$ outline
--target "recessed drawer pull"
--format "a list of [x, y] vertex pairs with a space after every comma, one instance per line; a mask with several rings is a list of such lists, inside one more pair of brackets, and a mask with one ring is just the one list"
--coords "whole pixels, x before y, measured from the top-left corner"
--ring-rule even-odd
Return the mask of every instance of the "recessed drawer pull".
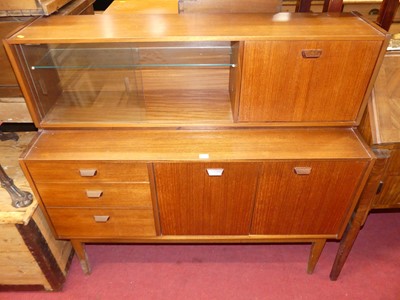
[[103, 195], [103, 191], [101, 190], [86, 190], [86, 194], [88, 198], [99, 198]]
[[106, 223], [108, 220], [109, 222], [110, 216], [106, 215], [95, 215], [94, 218], [95, 222], [100, 223]]
[[92, 177], [96, 175], [97, 173], [97, 169], [81, 169], [79, 170], [80, 176], [85, 177]]
[[302, 57], [308, 59], [312, 59], [319, 58], [322, 54], [322, 50], [320, 49], [305, 49], [307, 50], [302, 50]]
[[222, 175], [224, 171], [224, 169], [222, 168], [207, 168], [207, 172], [209, 176], [222, 176]]
[[294, 173], [298, 175], [309, 175], [311, 172], [312, 168], [310, 167], [295, 167], [294, 169]]

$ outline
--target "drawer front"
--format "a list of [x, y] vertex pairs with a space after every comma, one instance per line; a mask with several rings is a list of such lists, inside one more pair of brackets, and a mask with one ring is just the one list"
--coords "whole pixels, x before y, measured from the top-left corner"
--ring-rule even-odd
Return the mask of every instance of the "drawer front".
[[46, 206], [51, 207], [63, 206], [64, 207], [96, 207], [145, 208], [152, 209], [151, 191], [149, 183], [103, 183], [99, 184], [87, 183], [62, 183], [38, 182], [36, 185], [42, 200]]
[[153, 212], [152, 210], [123, 210], [93, 209], [55, 208], [48, 208], [47, 211], [54, 226], [56, 232], [59, 238], [110, 238], [123, 237], [130, 238], [134, 237], [155, 236], [156, 234]]
[[56, 182], [61, 181], [84, 182], [149, 182], [148, 170], [146, 163], [133, 163], [111, 162], [88, 162], [84, 161], [80, 162], [44, 162], [26, 161], [30, 174], [31, 174], [35, 182]]

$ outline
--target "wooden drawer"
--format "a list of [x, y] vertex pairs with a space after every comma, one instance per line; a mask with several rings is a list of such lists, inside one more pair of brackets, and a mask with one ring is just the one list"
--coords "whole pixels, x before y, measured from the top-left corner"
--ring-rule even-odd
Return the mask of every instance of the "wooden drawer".
[[[57, 234], [59, 238], [110, 238], [125, 237], [127, 238], [149, 236], [155, 236], [156, 234], [153, 212], [153, 210], [119, 210], [97, 209], [53, 208], [48, 208], [47, 211], [51, 219]], [[94, 220], [96, 216], [106, 217], [107, 220], [103, 222]]]
[[[80, 162], [56, 162], [52, 161], [44, 162], [28, 161], [27, 163], [28, 169], [35, 182], [58, 182], [62, 181], [83, 182], [149, 182], [147, 166], [145, 163], [134, 163], [112, 162], [88, 162], [84, 161]], [[82, 171], [94, 172], [93, 176], [83, 176], [79, 173]]]
[[137, 208], [152, 208], [151, 192], [149, 183], [103, 183], [99, 184], [87, 183], [45, 183], [41, 182], [36, 185], [42, 200], [46, 206], [90, 207], [104, 207]]

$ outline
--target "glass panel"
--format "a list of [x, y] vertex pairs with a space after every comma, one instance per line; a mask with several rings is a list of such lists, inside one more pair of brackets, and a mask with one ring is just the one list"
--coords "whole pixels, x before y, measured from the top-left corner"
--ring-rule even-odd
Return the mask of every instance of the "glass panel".
[[148, 123], [152, 124], [211, 123], [219, 123], [232, 120], [229, 93], [229, 71], [237, 65], [232, 60], [230, 43], [203, 43], [139, 43], [87, 44], [22, 45], [22, 52], [33, 83], [37, 104], [43, 123], [52, 124], [97, 124], [108, 123], [139, 124]]
[[232, 66], [229, 57], [231, 50], [230, 45], [213, 45], [188, 43], [172, 44], [124, 44], [117, 48], [114, 44], [107, 45], [103, 43], [100, 47], [94, 48], [88, 48], [94, 45], [83, 44], [73, 45], [64, 45], [49, 49], [47, 53], [39, 60], [31, 66], [32, 69], [47, 68], [132, 68], [177, 67], [215, 67], [224, 66], [228, 67]]

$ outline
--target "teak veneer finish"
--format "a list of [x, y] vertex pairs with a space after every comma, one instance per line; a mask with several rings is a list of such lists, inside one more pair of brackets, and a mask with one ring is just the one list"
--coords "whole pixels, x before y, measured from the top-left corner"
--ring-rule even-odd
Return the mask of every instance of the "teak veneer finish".
[[[36, 125], [42, 129], [21, 158], [21, 164], [56, 236], [63, 239], [70, 239], [85, 272], [91, 272], [84, 246], [86, 242], [197, 243], [213, 243], [312, 242], [307, 272], [312, 273], [327, 239], [340, 239], [359, 198], [375, 159], [355, 128], [359, 122], [382, 59], [388, 38], [385, 32], [354, 14], [280, 14], [188, 15], [110, 15], [39, 19], [7, 39], [4, 43]], [[125, 57], [134, 57], [139, 52], [139, 58], [126, 63]]]
[[[39, 182], [46, 180], [72, 180], [70, 173], [73, 169], [85, 168], [89, 169], [95, 166], [99, 171], [96, 178], [100, 181], [108, 181], [114, 176], [123, 181], [144, 181], [148, 178], [144, 165], [138, 162], [154, 161], [191, 162], [199, 162], [203, 161], [199, 154], [208, 154], [206, 161], [220, 162], [286, 159], [355, 159], [359, 158], [367, 159], [371, 157], [354, 130], [350, 128], [287, 128], [283, 129], [260, 129], [254, 130], [246, 129], [224, 130], [86, 130], [43, 130], [27, 152], [27, 156], [34, 169], [30, 172]], [[48, 169], [48, 165], [55, 161], [59, 162], [60, 168]], [[88, 180], [80, 177], [76, 171], [74, 180]], [[104, 168], [106, 172], [99, 172]], [[135, 162], [126, 164], [130, 161]]]
[[367, 26], [365, 21], [351, 13], [309, 14], [280, 13], [276, 14], [187, 14], [178, 15], [172, 14], [148, 15], [127, 15], [57, 16], [53, 18], [41, 18], [6, 40], [10, 44], [33, 43], [70, 43], [133, 42], [225, 41], [260, 40], [310, 40], [314, 39], [325, 40], [369, 40], [382, 41], [384, 37], [379, 27]]
[[[57, 130], [40, 132], [23, 157], [22, 164], [35, 188], [34, 189], [53, 224], [56, 237], [74, 240], [79, 253], [79, 241], [184, 242], [239, 242], [310, 241], [315, 243], [308, 269], [311, 273], [327, 238], [340, 238], [347, 220], [355, 204], [373, 158], [360, 141], [358, 134], [353, 129], [341, 128], [316, 128], [310, 129], [290, 128], [283, 129], [189, 130]], [[80, 174], [80, 169], [97, 171], [95, 176], [83, 178]], [[86, 196], [87, 191], [101, 191], [102, 195], [94, 199]], [[210, 170], [223, 170], [222, 176], [210, 176], [206, 173]], [[94, 216], [107, 216], [107, 222], [95, 222]], [[90, 269], [83, 253], [81, 258], [85, 271]], [[298, 168], [307, 172], [296, 174]]]
[[[255, 163], [158, 163], [154, 167], [158, 195], [161, 226], [163, 235], [245, 235], [249, 234], [253, 204], [253, 200], [257, 185], [257, 179], [260, 165]], [[222, 167], [223, 173], [221, 177], [209, 176], [205, 170]]]
[[[243, 80], [241, 84], [241, 98], [245, 100], [239, 109], [239, 121], [245, 121], [321, 121], [338, 120], [347, 121], [356, 120], [363, 97], [381, 45], [371, 41], [293, 41], [289, 42], [273, 41], [252, 41], [246, 43], [244, 52], [243, 73]], [[318, 49], [318, 57], [305, 59], [302, 55], [305, 49]], [[332, 82], [335, 82], [335, 89], [330, 89]], [[329, 101], [321, 101], [321, 99], [329, 99]], [[257, 86], [253, 82], [258, 82]]]
[[[36, 126], [41, 128], [132, 127], [180, 127], [195, 126], [234, 127], [238, 125], [247, 127], [268, 126], [356, 126], [359, 122], [388, 40], [386, 33], [353, 14], [300, 14], [281, 13], [277, 14], [191, 15], [108, 15], [104, 16], [56, 17], [51, 20], [39, 19], [11, 36], [4, 43], [15, 70]], [[62, 58], [61, 51], [72, 51], [65, 54], [72, 61]], [[131, 55], [122, 49], [132, 49]]]

